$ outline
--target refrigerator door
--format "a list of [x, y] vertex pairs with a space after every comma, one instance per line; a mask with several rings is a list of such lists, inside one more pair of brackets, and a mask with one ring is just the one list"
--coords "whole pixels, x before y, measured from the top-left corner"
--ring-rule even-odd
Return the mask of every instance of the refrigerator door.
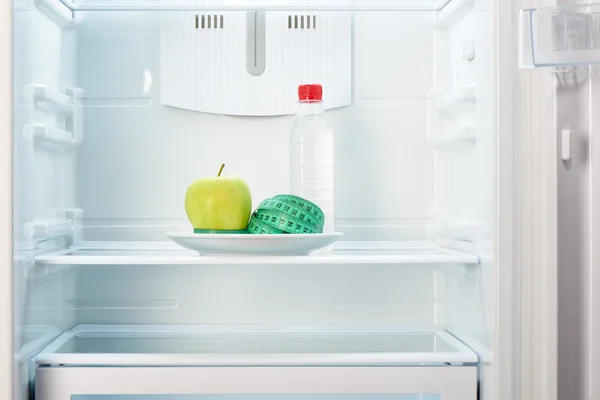
[[0, 137], [0, 255], [1, 259], [0, 278], [0, 399], [11, 399], [13, 395], [13, 369], [15, 365], [13, 361], [13, 314], [12, 267], [13, 263], [12, 254], [12, 109], [12, 1], [4, 2], [0, 10], [0, 24], [1, 28], [0, 42], [0, 121], [2, 133]]
[[[598, 121], [596, 109], [600, 99], [597, 65], [600, 61], [600, 27], [598, 23], [600, 3], [584, 0], [521, 0], [520, 31], [520, 65], [532, 70], [521, 70], [522, 160], [530, 165], [527, 177], [539, 190], [530, 203], [523, 203], [524, 216], [534, 223], [522, 236], [531, 235], [547, 239], [523, 250], [521, 278], [523, 287], [521, 341], [523, 360], [522, 386], [524, 395], [552, 393], [553, 398], [578, 400], [597, 398], [600, 394], [598, 379], [600, 317], [598, 313], [598, 242], [600, 223], [597, 216], [600, 206], [597, 182], [600, 176], [597, 160], [600, 155], [600, 147], [594, 137]], [[537, 371], [536, 364], [525, 361], [537, 357]]]

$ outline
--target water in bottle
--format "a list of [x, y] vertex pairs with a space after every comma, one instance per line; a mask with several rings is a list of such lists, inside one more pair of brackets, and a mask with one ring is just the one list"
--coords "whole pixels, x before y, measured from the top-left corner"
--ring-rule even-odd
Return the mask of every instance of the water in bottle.
[[325, 215], [324, 233], [332, 233], [334, 229], [334, 148], [333, 131], [329, 128], [325, 118], [322, 98], [323, 90], [321, 85], [313, 84], [309, 85], [301, 85], [298, 90], [299, 98], [298, 110], [292, 127], [290, 141], [291, 193], [304, 198], [316, 204], [321, 208]]

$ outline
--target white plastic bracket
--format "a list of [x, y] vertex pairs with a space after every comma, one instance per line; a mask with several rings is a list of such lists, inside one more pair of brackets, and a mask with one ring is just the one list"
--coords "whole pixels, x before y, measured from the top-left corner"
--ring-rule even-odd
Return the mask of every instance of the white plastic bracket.
[[29, 84], [24, 87], [24, 96], [32, 101], [33, 105], [52, 112], [60, 112], [66, 114], [71, 114], [73, 111], [73, 105], [72, 98], [58, 91], [41, 84]]
[[31, 99], [34, 106], [38, 106], [44, 109], [52, 111], [57, 111], [66, 114], [65, 129], [60, 129], [50, 126], [39, 124], [28, 124], [24, 126], [23, 134], [26, 139], [34, 143], [45, 147], [54, 148], [74, 148], [79, 146], [83, 139], [83, 110], [80, 99], [85, 94], [82, 89], [75, 88], [66, 90], [66, 94], [51, 89], [44, 85], [36, 84], [31, 84], [26, 86], [24, 91], [26, 96]]
[[438, 112], [441, 114], [451, 114], [455, 108], [459, 107], [462, 105], [474, 105], [477, 101], [476, 85], [465, 85], [467, 86], [459, 87], [449, 92], [439, 95], [439, 101]]
[[25, 223], [24, 228], [26, 240], [39, 241], [59, 236], [69, 235], [72, 231], [73, 223], [71, 220], [39, 220]]
[[24, 226], [24, 230], [25, 238], [32, 241], [37, 242], [63, 236], [67, 238], [68, 245], [72, 244], [74, 240], [75, 230], [78, 221], [83, 214], [83, 211], [79, 209], [61, 209], [57, 210], [54, 210], [55, 216], [54, 218], [45, 220], [37, 220], [25, 223]]
[[31, 124], [26, 124], [23, 133], [26, 139], [34, 144], [46, 147], [71, 147], [76, 143], [71, 133], [64, 130], [41, 125]]

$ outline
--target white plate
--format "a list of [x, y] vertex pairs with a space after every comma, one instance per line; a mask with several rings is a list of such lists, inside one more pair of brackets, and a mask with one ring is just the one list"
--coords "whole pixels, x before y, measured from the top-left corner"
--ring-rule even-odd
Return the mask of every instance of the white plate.
[[246, 234], [209, 234], [167, 233], [167, 236], [179, 245], [185, 248], [196, 251], [200, 254], [233, 254], [256, 255], [307, 255], [314, 251], [331, 245], [343, 235], [342, 233], [320, 234], [266, 234], [262, 235]]

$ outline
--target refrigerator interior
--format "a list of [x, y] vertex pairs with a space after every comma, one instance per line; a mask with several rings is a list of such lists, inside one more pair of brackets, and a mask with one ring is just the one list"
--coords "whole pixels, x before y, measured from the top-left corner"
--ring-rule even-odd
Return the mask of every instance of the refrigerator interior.
[[[35, 326], [48, 326], [54, 337], [79, 325], [315, 326], [352, 326], [361, 329], [380, 326], [424, 326], [449, 333], [476, 352], [480, 362], [480, 390], [486, 400], [491, 399], [495, 306], [494, 238], [496, 214], [496, 75], [495, 0], [395, 0], [294, 2], [290, 1], [230, 1], [216, 5], [211, 1], [55, 0], [15, 0], [14, 9], [14, 202], [16, 339]], [[326, 111], [335, 136], [335, 230], [345, 234], [331, 257], [243, 258], [197, 257], [169, 242], [164, 233], [191, 230], [182, 202], [187, 186], [197, 178], [216, 174], [220, 165], [249, 182], [254, 206], [264, 199], [288, 191], [288, 138], [293, 116], [231, 116], [189, 110], [163, 105], [161, 20], [176, 15], [193, 22], [195, 15], [234, 15], [258, 8], [272, 14], [349, 18], [350, 104]], [[270, 102], [282, 93], [239, 94], [256, 102]], [[215, 47], [211, 50], [220, 55], [232, 49]], [[25, 344], [15, 340], [17, 355]], [[162, 343], [149, 341], [153, 351]], [[293, 84], [286, 93], [294, 97]]]

